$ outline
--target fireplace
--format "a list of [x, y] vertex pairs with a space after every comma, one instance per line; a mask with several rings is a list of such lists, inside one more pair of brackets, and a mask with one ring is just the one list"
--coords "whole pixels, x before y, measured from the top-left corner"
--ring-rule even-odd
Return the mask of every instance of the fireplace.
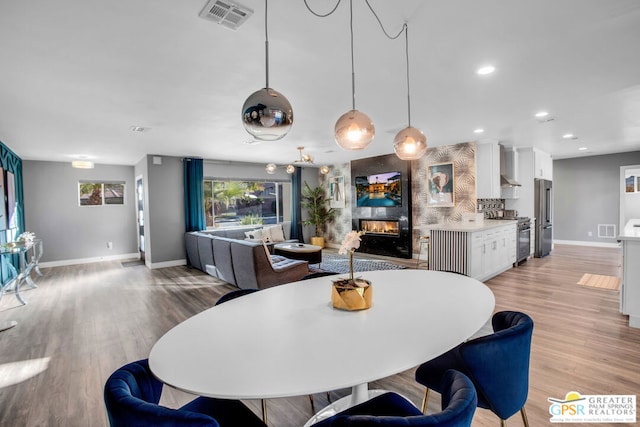
[[374, 234], [394, 236], [399, 236], [399, 221], [397, 220], [359, 219], [360, 225], [359, 230], [363, 231], [367, 234]]
[[363, 231], [359, 252], [405, 258], [412, 258], [412, 243], [411, 232], [412, 228], [411, 209], [411, 162], [401, 160], [394, 154], [379, 156], [351, 161], [351, 192], [354, 196], [352, 204], [352, 229]]

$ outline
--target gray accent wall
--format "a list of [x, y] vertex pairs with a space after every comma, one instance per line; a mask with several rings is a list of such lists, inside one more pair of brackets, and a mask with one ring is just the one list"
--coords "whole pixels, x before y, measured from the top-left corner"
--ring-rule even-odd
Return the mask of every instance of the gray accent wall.
[[[147, 265], [154, 267], [158, 267], [182, 264], [186, 263], [184, 239], [185, 225], [183, 175], [183, 164], [181, 158], [167, 156], [147, 155], [146, 160], [146, 176], [141, 172], [136, 175], [143, 175], [144, 185], [146, 191], [145, 204], [145, 232], [146, 246], [145, 257]], [[160, 159], [160, 164], [154, 164], [154, 158]], [[142, 168], [136, 168], [142, 172]]]
[[[137, 253], [136, 239], [134, 170], [133, 166], [106, 165], [96, 164], [94, 169], [74, 169], [69, 162], [55, 162], [23, 160], [23, 173], [25, 216], [26, 230], [33, 232], [43, 240], [44, 253], [41, 262], [56, 262], [60, 261], [115, 258]], [[125, 205], [79, 207], [78, 184], [80, 180], [113, 181], [125, 181]], [[112, 250], [107, 247], [107, 242], [113, 242]]]
[[[553, 213], [553, 219], [554, 241], [577, 241], [607, 243], [616, 243], [616, 239], [598, 238], [598, 224], [615, 224], [617, 229], [619, 225], [620, 190], [620, 166], [640, 164], [640, 151], [631, 152], [606, 155], [554, 160], [553, 165], [553, 200], [554, 204]], [[591, 232], [592, 236], [587, 235]]]

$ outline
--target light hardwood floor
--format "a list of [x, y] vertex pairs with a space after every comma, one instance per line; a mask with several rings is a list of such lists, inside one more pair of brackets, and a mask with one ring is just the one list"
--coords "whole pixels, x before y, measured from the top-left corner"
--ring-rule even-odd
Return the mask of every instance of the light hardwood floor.
[[[10, 293], [0, 301], [0, 321], [17, 320], [18, 326], [0, 333], [0, 426], [107, 426], [102, 395], [104, 382], [111, 372], [128, 362], [147, 357], [152, 346], [159, 337], [179, 322], [213, 305], [220, 296], [233, 288], [197, 271], [184, 267], [150, 270], [143, 266], [123, 267], [120, 262], [100, 263], [43, 269], [44, 277], [37, 278], [38, 288], [23, 293], [29, 304], [22, 307]], [[521, 310], [531, 315], [535, 323], [531, 355], [530, 390], [527, 408], [531, 427], [549, 425], [548, 397], [562, 398], [569, 390], [584, 394], [637, 394], [640, 390], [640, 329], [628, 328], [626, 317], [618, 312], [619, 292], [576, 285], [584, 273], [618, 275], [621, 252], [617, 249], [557, 245], [549, 257], [533, 259], [487, 282], [496, 297], [496, 310]], [[270, 426], [301, 426], [311, 414], [307, 397], [268, 400]], [[424, 389], [416, 383], [411, 370], [373, 383], [371, 387], [399, 391], [419, 406]], [[175, 407], [194, 397], [165, 387], [162, 403]], [[497, 418], [489, 411], [478, 409], [472, 426], [499, 426]], [[428, 409], [435, 412], [439, 407], [439, 397], [433, 392]], [[326, 404], [326, 397], [320, 394], [314, 397], [318, 408]], [[522, 426], [521, 420], [517, 414], [507, 423], [511, 426]], [[333, 399], [346, 395], [347, 389], [331, 392]], [[259, 414], [259, 402], [249, 400], [248, 405]], [[403, 260], [410, 267], [415, 263]]]

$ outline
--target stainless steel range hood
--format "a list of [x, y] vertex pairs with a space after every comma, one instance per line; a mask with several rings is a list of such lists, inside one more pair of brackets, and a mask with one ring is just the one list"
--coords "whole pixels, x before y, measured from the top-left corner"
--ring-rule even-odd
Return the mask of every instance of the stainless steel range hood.
[[521, 184], [515, 180], [501, 174], [500, 180], [501, 182], [501, 186], [517, 187], [522, 185]]
[[500, 144], [500, 163], [501, 167], [500, 171], [501, 175], [500, 179], [502, 187], [518, 187], [522, 185], [517, 180], [517, 150], [513, 147], [506, 147]]

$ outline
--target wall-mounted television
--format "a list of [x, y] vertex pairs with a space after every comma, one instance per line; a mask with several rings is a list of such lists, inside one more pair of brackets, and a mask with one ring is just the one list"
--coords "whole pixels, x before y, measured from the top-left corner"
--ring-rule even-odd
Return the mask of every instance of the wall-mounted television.
[[401, 172], [390, 172], [373, 174], [366, 176], [355, 176], [356, 200], [356, 207], [396, 207], [402, 205], [402, 197]]

